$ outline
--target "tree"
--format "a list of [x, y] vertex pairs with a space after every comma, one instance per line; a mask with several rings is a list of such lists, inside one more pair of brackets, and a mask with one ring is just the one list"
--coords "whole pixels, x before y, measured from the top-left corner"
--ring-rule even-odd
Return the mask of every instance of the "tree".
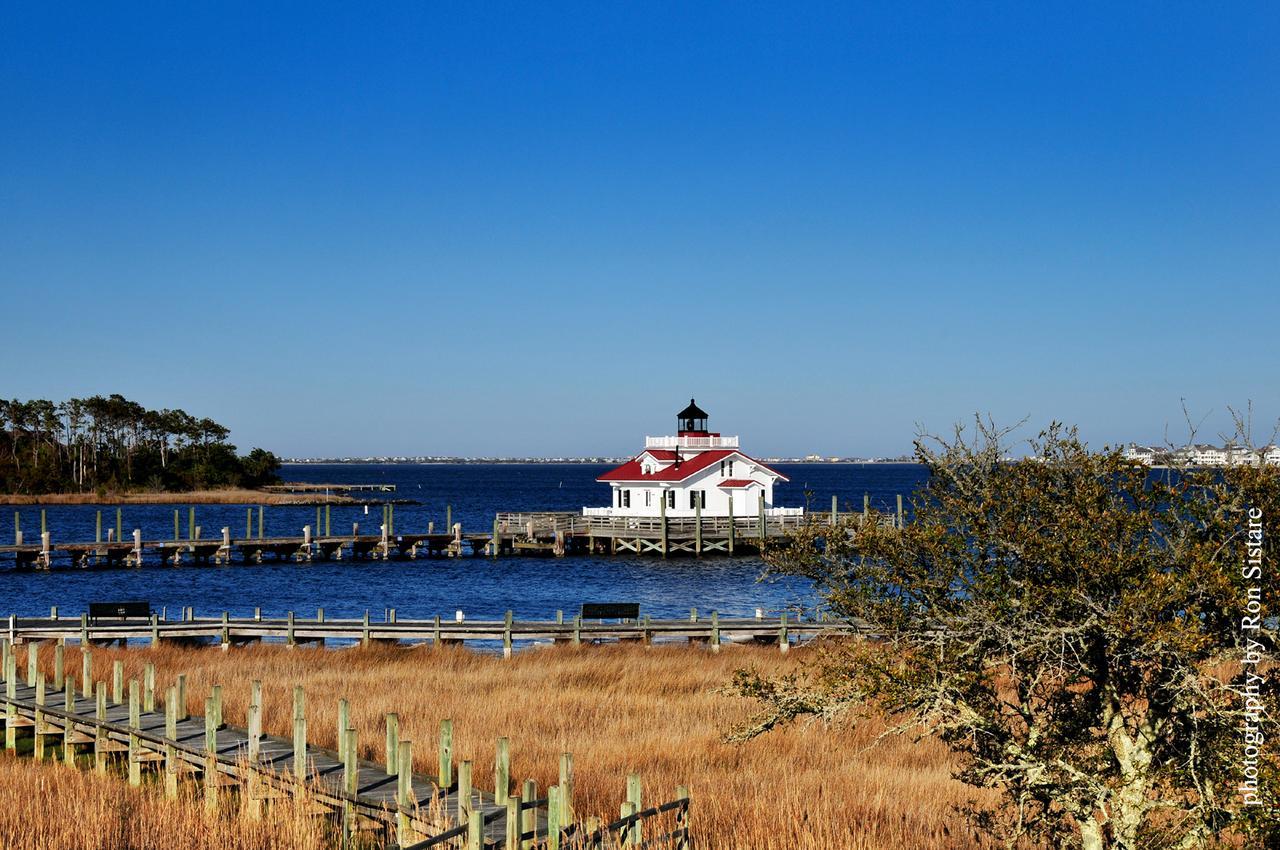
[[1270, 739], [1276, 716], [1246, 718], [1242, 707], [1247, 668], [1274, 694], [1277, 668], [1243, 663], [1245, 650], [1276, 647], [1274, 619], [1255, 632], [1241, 628], [1250, 585], [1266, 585], [1243, 577], [1251, 509], [1271, 522], [1280, 521], [1280, 468], [1260, 465], [1213, 470], [1181, 469], [1160, 473], [1126, 461], [1118, 451], [1090, 452], [1072, 431], [1054, 425], [1033, 442], [1033, 457], [1009, 462], [1004, 444], [1007, 433], [981, 421], [975, 435], [917, 443], [917, 457], [932, 473], [913, 501], [913, 520], [900, 529], [854, 518], [835, 528], [814, 524], [765, 556], [774, 570], [811, 577], [837, 615], [864, 626], [869, 639], [827, 648], [806, 676], [771, 681], [740, 670], [737, 692], [761, 700], [763, 711], [740, 735], [755, 735], [800, 716], [845, 714], [853, 722], [873, 712], [895, 719], [891, 732], [938, 736], [957, 754], [963, 782], [1002, 791], [1005, 806], [968, 814], [1008, 845], [1134, 850], [1210, 847], [1228, 835], [1249, 834], [1278, 847], [1275, 751], [1262, 750], [1259, 806], [1245, 806], [1238, 791], [1245, 746], [1241, 727], [1251, 723]]

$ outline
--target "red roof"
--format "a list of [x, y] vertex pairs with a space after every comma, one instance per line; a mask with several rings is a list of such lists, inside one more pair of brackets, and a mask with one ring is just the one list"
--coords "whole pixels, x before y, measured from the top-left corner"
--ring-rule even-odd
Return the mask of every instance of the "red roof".
[[790, 480], [780, 473], [736, 450], [715, 450], [703, 451], [689, 457], [676, 464], [671, 464], [649, 475], [643, 474], [641, 458], [647, 455], [661, 461], [674, 461], [677, 455], [675, 451], [667, 450], [648, 450], [640, 455], [598, 477], [596, 481], [657, 482], [677, 482], [682, 481], [718, 462], [735, 455], [768, 470], [785, 481]]
[[718, 486], [722, 488], [736, 489], [739, 488], [745, 488], [758, 483], [756, 481], [749, 479], [729, 479], [720, 483]]

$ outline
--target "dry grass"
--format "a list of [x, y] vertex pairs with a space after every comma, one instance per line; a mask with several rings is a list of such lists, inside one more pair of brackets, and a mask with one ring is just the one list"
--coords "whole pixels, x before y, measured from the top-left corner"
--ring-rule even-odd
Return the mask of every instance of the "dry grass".
[[328, 844], [323, 823], [304, 814], [301, 802], [283, 801], [272, 805], [271, 817], [257, 822], [233, 813], [205, 814], [202, 803], [187, 796], [170, 802], [150, 788], [131, 789], [117, 777], [104, 777], [48, 763], [41, 764], [0, 755], [0, 847], [28, 850], [174, 850], [315, 850]]
[[241, 489], [219, 489], [184, 492], [149, 491], [145, 492], [109, 492], [103, 495], [95, 493], [62, 493], [29, 495], [17, 494], [0, 494], [0, 504], [9, 505], [106, 505], [129, 504], [236, 504], [277, 506], [281, 505], [354, 504], [355, 500], [349, 497], [314, 493], [272, 493], [259, 490]]
[[[415, 768], [434, 774], [439, 720], [455, 719], [455, 759], [472, 759], [477, 787], [491, 788], [495, 737], [510, 737], [514, 779], [535, 778], [541, 790], [555, 782], [559, 752], [575, 754], [575, 802], [580, 815], [616, 816], [628, 771], [642, 773], [646, 800], [670, 799], [677, 783], [691, 786], [694, 826], [700, 847], [805, 850], [932, 850], [986, 847], [952, 810], [973, 793], [950, 777], [950, 755], [939, 743], [888, 739], [866, 754], [856, 754], [882, 729], [802, 724], [741, 745], [724, 743], [723, 733], [750, 714], [751, 705], [718, 692], [737, 667], [752, 666], [773, 674], [797, 669], [806, 652], [732, 647], [717, 655], [701, 649], [623, 646], [527, 650], [508, 661], [467, 651], [393, 648], [322, 650], [261, 646], [222, 652], [212, 649], [94, 650], [95, 678], [109, 678], [112, 658], [124, 659], [128, 678], [141, 678], [144, 663], [154, 661], [161, 695], [180, 671], [188, 674], [188, 709], [199, 714], [210, 685], [223, 684], [227, 722], [243, 725], [251, 679], [263, 679], [265, 731], [289, 736], [292, 686], [301, 683], [307, 691], [309, 739], [318, 746], [334, 747], [338, 698], [348, 698], [363, 757], [382, 759], [385, 712], [398, 712], [403, 736], [415, 741]], [[68, 646], [65, 669], [79, 672], [79, 653]], [[43, 648], [42, 665], [52, 668], [52, 649]]]

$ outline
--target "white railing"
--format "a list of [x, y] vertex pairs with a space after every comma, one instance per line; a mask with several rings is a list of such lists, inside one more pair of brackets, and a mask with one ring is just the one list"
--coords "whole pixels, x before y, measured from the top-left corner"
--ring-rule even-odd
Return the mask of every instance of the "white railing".
[[739, 436], [709, 436], [705, 437], [689, 436], [671, 436], [646, 436], [645, 449], [735, 449], [739, 447]]
[[[634, 513], [632, 509], [605, 507], [583, 507], [581, 516], [588, 517], [636, 517], [641, 515]], [[804, 515], [805, 509], [801, 507], [772, 507], [765, 510], [766, 517], [798, 517]], [[694, 514], [682, 510], [678, 514], [673, 511], [668, 513], [671, 518], [690, 519]], [[737, 516], [740, 518], [749, 518], [758, 516], [758, 510], [753, 510]], [[709, 514], [703, 514], [708, 520], [713, 517]], [[649, 516], [655, 518], [660, 515], [655, 513]]]

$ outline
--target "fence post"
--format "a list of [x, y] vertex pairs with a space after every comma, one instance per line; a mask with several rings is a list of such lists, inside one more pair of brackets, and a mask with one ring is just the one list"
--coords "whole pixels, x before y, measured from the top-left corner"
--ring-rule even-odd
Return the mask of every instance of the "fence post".
[[112, 678], [112, 704], [117, 705], [122, 704], [124, 697], [123, 692], [124, 688], [123, 669], [123, 662], [117, 659], [113, 661]]
[[903, 495], [899, 493], [896, 497], [896, 524], [899, 529], [903, 528], [904, 524]]
[[711, 648], [713, 652], [719, 652], [721, 643], [721, 636], [719, 624], [718, 610], [713, 610], [711, 616], [711, 631], [710, 638]]
[[780, 652], [784, 654], [788, 652], [789, 648], [789, 638], [787, 626], [787, 612], [783, 611], [780, 615], [780, 624], [778, 636], [778, 643]]
[[346, 733], [349, 726], [349, 702], [344, 698], [338, 701], [337, 724], [337, 750], [340, 759], [346, 751]]
[[504, 621], [503, 642], [503, 655], [505, 659], [510, 659], [512, 654], [512, 632], [513, 612], [510, 610], [506, 610]]
[[[95, 769], [100, 774], [106, 774], [106, 731], [99, 722], [95, 727], [94, 751]], [[95, 688], [95, 719], [101, 722], [106, 720], [107, 696], [105, 682], [97, 682]]]
[[397, 841], [401, 847], [407, 847], [412, 843], [411, 828], [411, 818], [405, 810], [410, 807], [412, 794], [412, 741], [403, 740], [398, 742], [396, 758], [397, 772], [397, 790], [396, 794], [397, 812]]
[[156, 669], [154, 663], [148, 661], [144, 667], [143, 684], [143, 710], [147, 712], [154, 712], [155, 708]]
[[457, 816], [459, 821], [465, 821], [468, 817], [472, 810], [472, 761], [464, 760], [458, 766]]
[[218, 791], [217, 732], [217, 727], [214, 696], [210, 696], [205, 699], [205, 752], [203, 778], [205, 809], [211, 811], [216, 810]]
[[303, 782], [307, 776], [307, 739], [306, 735], [307, 723], [305, 713], [305, 694], [302, 686], [295, 686], [293, 690], [293, 771], [295, 779]]
[[569, 824], [574, 822], [573, 791], [573, 755], [567, 752], [561, 754], [559, 766], [559, 776], [560, 802], [563, 822]]
[[676, 850], [691, 850], [691, 829], [690, 808], [691, 804], [688, 787], [680, 784], [676, 790], [676, 799], [684, 802], [684, 807], [679, 813], [676, 840]]
[[537, 786], [535, 780], [526, 779], [523, 785], [522, 802], [529, 807], [523, 809], [521, 816], [521, 834], [529, 836], [521, 839], [522, 850], [534, 847], [536, 843], [537, 819], [536, 806], [532, 805], [537, 798]]
[[399, 767], [399, 719], [397, 713], [388, 713], [385, 717], [385, 738], [386, 772], [388, 776], [397, 775]]
[[[640, 774], [636, 773], [630, 773], [627, 779], [627, 801], [633, 808], [633, 814], [642, 810], [642, 786]], [[631, 843], [638, 846], [642, 840], [642, 832], [640, 823], [637, 819], [631, 832]]]
[[496, 805], [506, 805], [510, 788], [510, 763], [509, 738], [501, 737], [496, 740], [495, 755], [494, 780], [494, 801]]
[[560, 807], [560, 790], [557, 786], [553, 785], [547, 789], [548, 800], [547, 805], [547, 835], [546, 850], [560, 850], [561, 834], [563, 825]]
[[452, 762], [452, 748], [453, 726], [451, 719], [442, 719], [440, 723], [438, 753], [438, 784], [441, 789], [448, 789], [452, 784], [453, 779]]
[[470, 812], [467, 818], [468, 831], [467, 832], [467, 850], [480, 850], [484, 847], [483, 834], [483, 814], [481, 810], [477, 809]]

